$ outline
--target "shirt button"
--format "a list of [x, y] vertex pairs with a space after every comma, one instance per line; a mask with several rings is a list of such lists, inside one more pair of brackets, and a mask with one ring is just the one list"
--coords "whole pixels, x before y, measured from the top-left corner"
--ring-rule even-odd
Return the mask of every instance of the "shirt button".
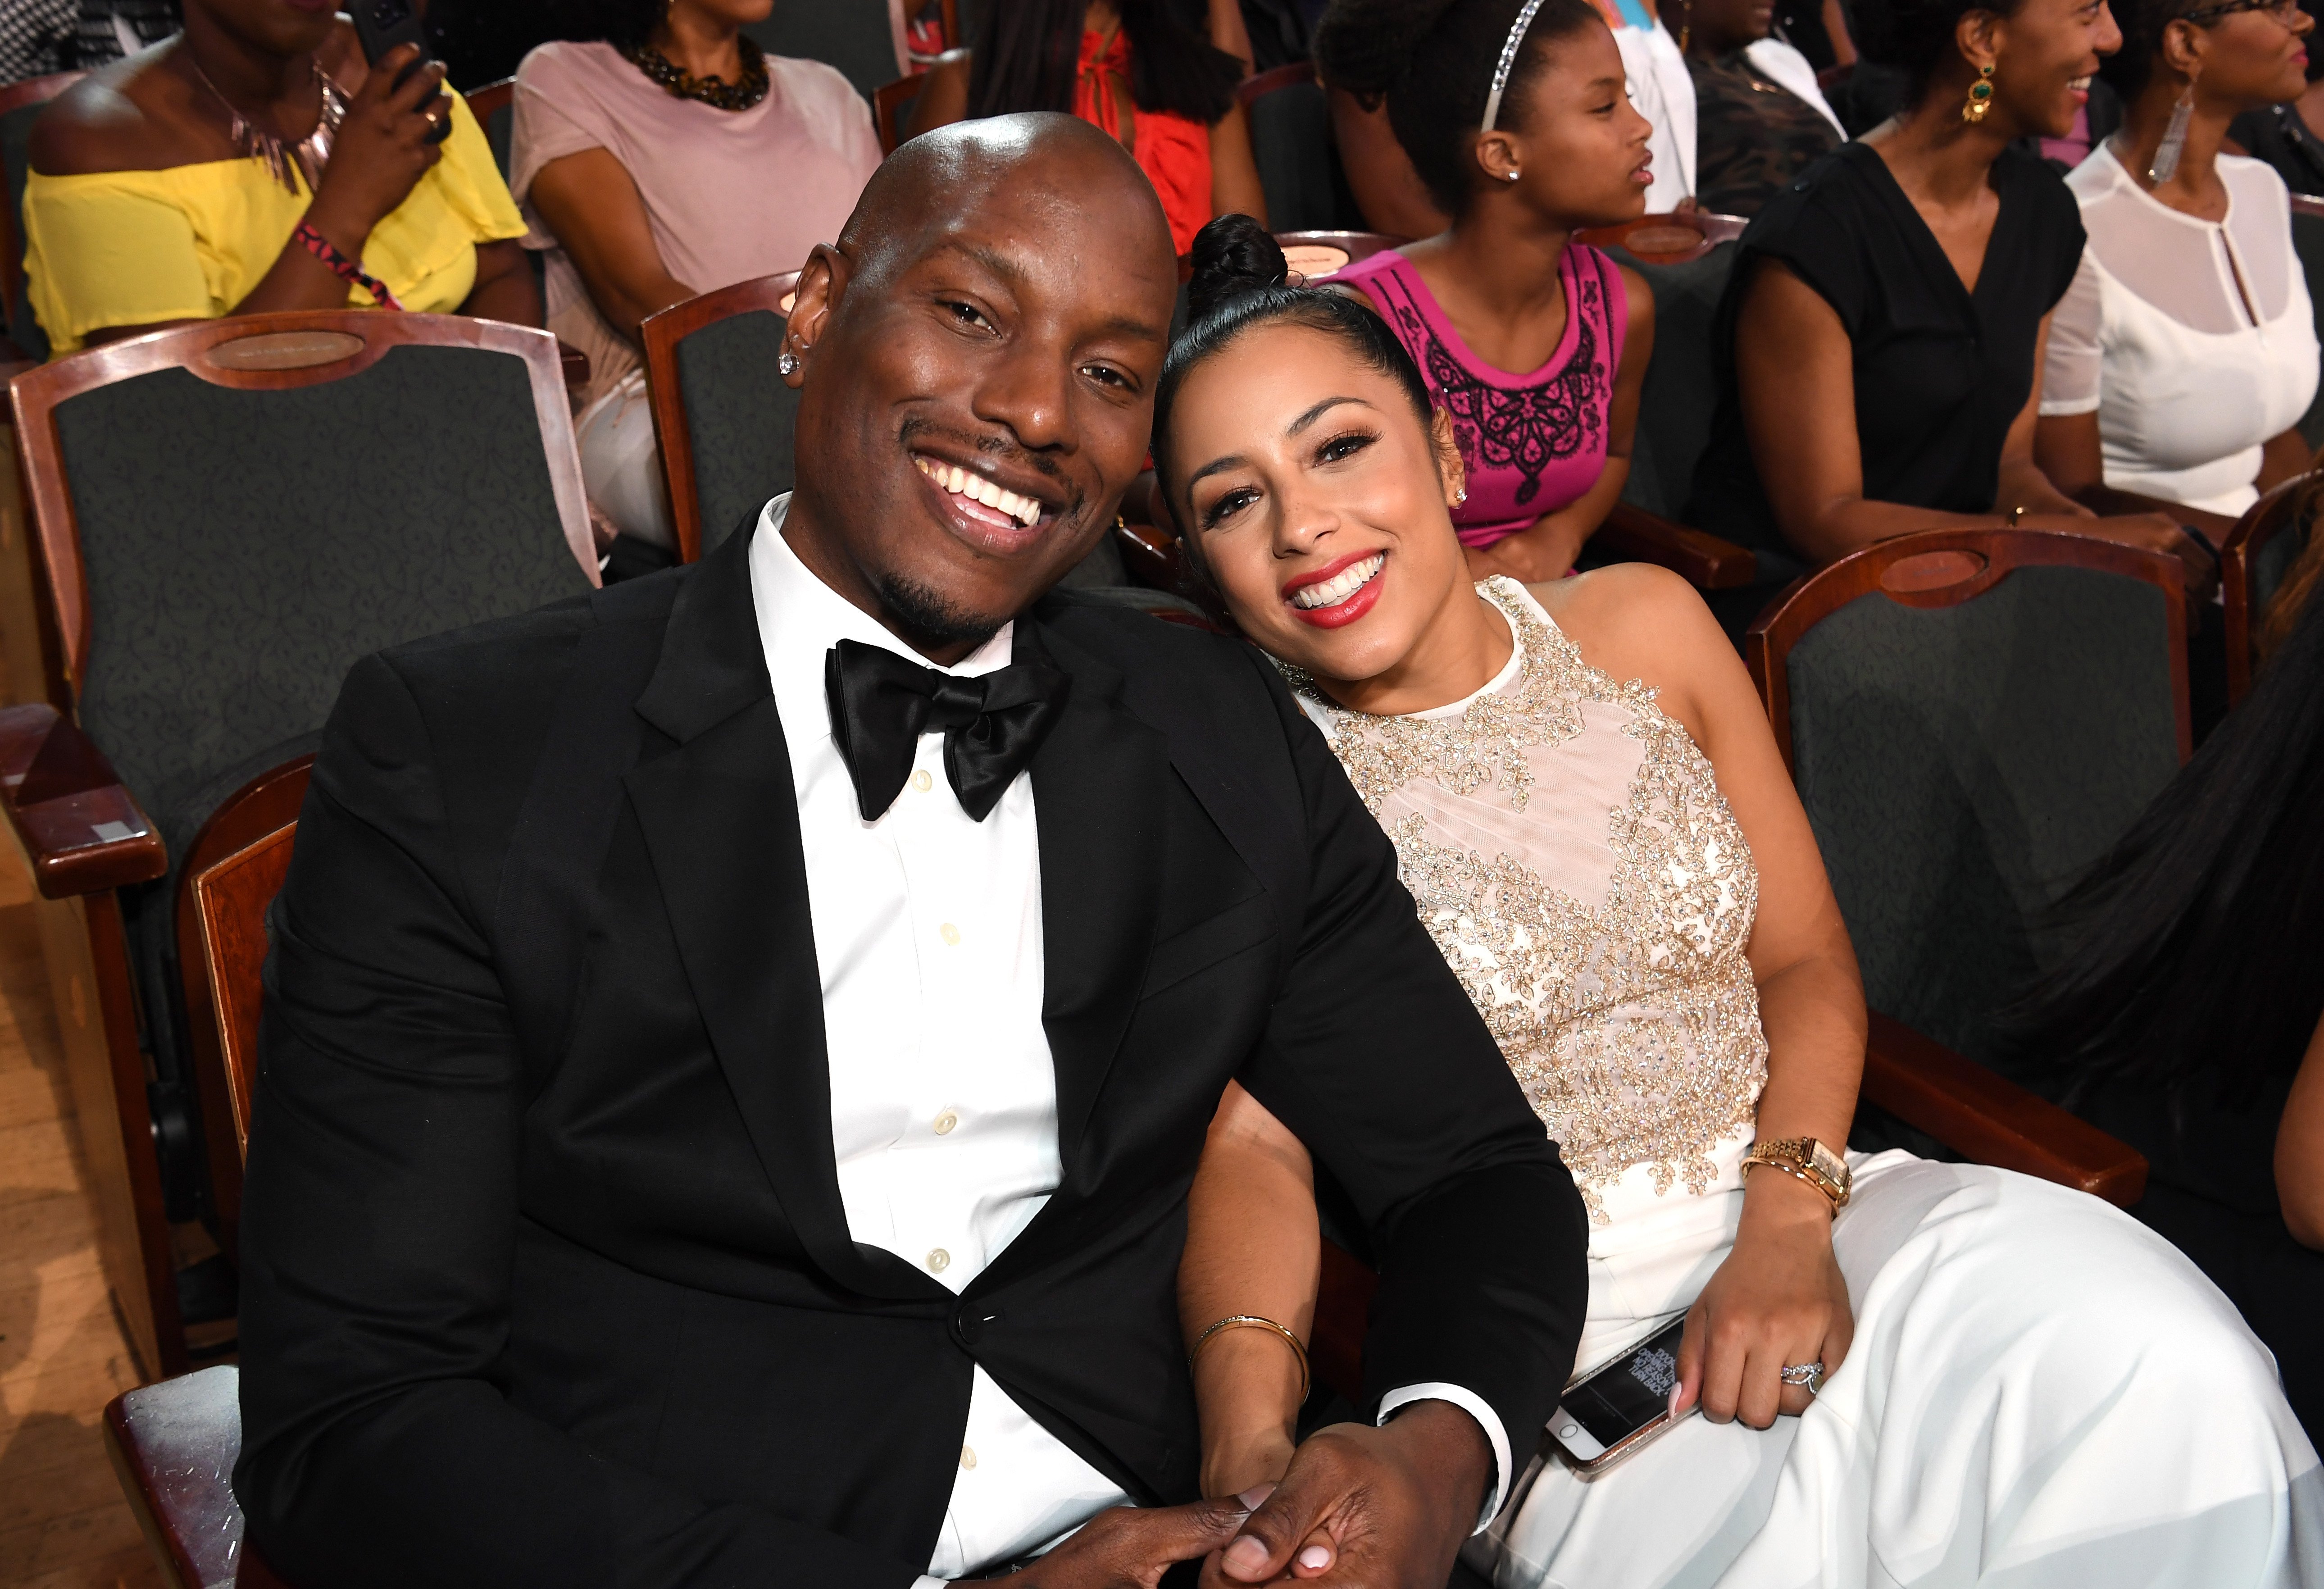
[[964, 1445], [962, 1449], [960, 1458], [960, 1466], [965, 1470], [973, 1470], [977, 1466], [978, 1459], [973, 1448]]
[[962, 935], [960, 929], [954, 924], [947, 922], [941, 925], [939, 928], [939, 937], [947, 947], [955, 947], [961, 942]]
[[926, 1265], [933, 1272], [940, 1273], [947, 1268], [950, 1261], [947, 1251], [940, 1247], [930, 1250], [926, 1259]]
[[944, 1135], [950, 1133], [958, 1123], [956, 1113], [947, 1110], [937, 1116], [933, 1123], [933, 1128], [936, 1134]]
[[924, 769], [914, 772], [911, 781], [915, 790], [921, 792], [927, 792], [933, 788], [933, 781], [930, 773]]

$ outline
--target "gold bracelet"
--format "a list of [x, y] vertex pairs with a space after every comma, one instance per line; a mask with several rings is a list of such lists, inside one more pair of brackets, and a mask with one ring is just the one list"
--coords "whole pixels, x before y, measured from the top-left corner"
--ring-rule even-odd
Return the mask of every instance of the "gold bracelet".
[[1272, 1332], [1288, 1344], [1297, 1357], [1301, 1374], [1299, 1402], [1304, 1406], [1312, 1384], [1308, 1354], [1305, 1345], [1295, 1333], [1281, 1324], [1259, 1316], [1243, 1315], [1223, 1317], [1213, 1323], [1203, 1331], [1188, 1353], [1190, 1372], [1204, 1346], [1222, 1331], [1240, 1327], [1259, 1328]]

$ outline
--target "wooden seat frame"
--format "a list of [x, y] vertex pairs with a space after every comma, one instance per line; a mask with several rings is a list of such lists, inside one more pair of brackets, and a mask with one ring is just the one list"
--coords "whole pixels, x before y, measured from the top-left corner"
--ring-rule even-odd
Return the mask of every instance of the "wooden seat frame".
[[[671, 306], [646, 318], [640, 325], [650, 410], [680, 561], [697, 561], [704, 550], [700, 501], [695, 480], [694, 449], [678, 365], [678, 344], [706, 326], [739, 314], [764, 309], [787, 319], [800, 273], [792, 271], [735, 283]], [[769, 368], [766, 379], [779, 379], [776, 370]]]
[[2256, 561], [2259, 552], [2282, 532], [2299, 531], [2301, 510], [2312, 494], [2324, 489], [2324, 470], [2311, 470], [2274, 486], [2246, 510], [2219, 548], [2226, 673], [2228, 701], [2231, 706], [2248, 693], [2253, 679], [2258, 628], [2265, 614], [2256, 590]]
[[[174, 1259], [147, 1098], [134, 975], [116, 890], [165, 876], [170, 864], [159, 832], [70, 715], [91, 642], [88, 594], [72, 501], [55, 423], [55, 409], [71, 397], [119, 380], [178, 367], [216, 385], [249, 390], [312, 385], [359, 374], [396, 346], [475, 346], [522, 357], [547, 449], [546, 462], [568, 545], [588, 546], [587, 517], [558, 345], [547, 332], [467, 318], [347, 310], [248, 317], [205, 322], [102, 345], [17, 376], [10, 389], [18, 465], [31, 503], [43, 653], [53, 659], [51, 701], [0, 709], [0, 800], [42, 899], [67, 908], [42, 910], [44, 947], [67, 1052], [106, 1273], [138, 1358], [148, 1375], [182, 1372], [190, 1359], [177, 1309]], [[270, 771], [222, 807], [191, 845], [191, 857], [207, 857], [248, 842], [232, 812], [244, 797], [295, 810], [306, 772]], [[203, 1101], [222, 1218], [239, 1206], [238, 1156], [222, 1151], [232, 1120]], [[197, 1018], [188, 1039], [200, 1091], [206, 1024]], [[189, 1014], [208, 1007], [207, 990], [189, 989]], [[179, 938], [184, 943], [189, 899], [180, 886]], [[220, 1236], [232, 1248], [230, 1220]]]

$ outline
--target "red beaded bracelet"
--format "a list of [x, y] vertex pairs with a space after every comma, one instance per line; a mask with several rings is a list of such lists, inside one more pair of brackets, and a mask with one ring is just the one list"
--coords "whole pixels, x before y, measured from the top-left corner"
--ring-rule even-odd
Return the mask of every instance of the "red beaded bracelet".
[[401, 310], [402, 307], [384, 283], [364, 271], [356, 262], [349, 259], [310, 224], [302, 221], [294, 231], [293, 238], [341, 280], [367, 291], [381, 308]]

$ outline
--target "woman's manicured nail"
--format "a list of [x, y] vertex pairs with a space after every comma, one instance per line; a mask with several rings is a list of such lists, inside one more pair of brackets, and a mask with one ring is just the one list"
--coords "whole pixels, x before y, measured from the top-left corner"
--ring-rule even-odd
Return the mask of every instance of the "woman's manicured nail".
[[1683, 1384], [1674, 1384], [1668, 1400], [1668, 1418], [1674, 1421], [1679, 1415], [1680, 1402], [1683, 1389]]
[[1296, 1559], [1299, 1566], [1310, 1570], [1320, 1570], [1328, 1565], [1332, 1558], [1330, 1552], [1320, 1545], [1311, 1545], [1299, 1552]]
[[1246, 1510], [1254, 1510], [1268, 1498], [1276, 1486], [1272, 1483], [1263, 1483], [1241, 1492], [1237, 1499]]
[[1240, 1536], [1226, 1548], [1222, 1564], [1240, 1576], [1252, 1577], [1265, 1571], [1269, 1553], [1265, 1544], [1252, 1536]]

